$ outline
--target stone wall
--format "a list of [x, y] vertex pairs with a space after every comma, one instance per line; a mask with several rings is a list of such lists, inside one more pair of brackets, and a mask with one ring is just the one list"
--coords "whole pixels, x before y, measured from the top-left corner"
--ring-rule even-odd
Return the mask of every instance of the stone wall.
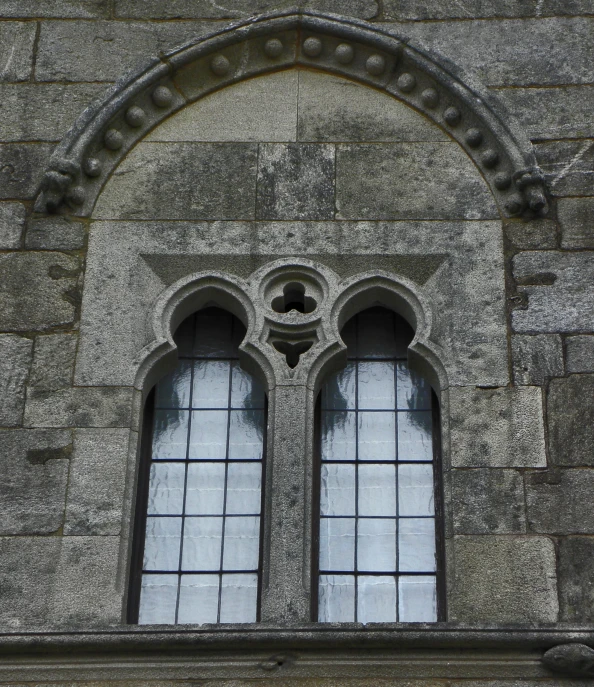
[[[589, 0], [442, 0], [320, 0], [305, 7], [357, 18], [404, 36], [411, 45], [437, 56], [457, 74], [504, 105], [531, 139], [548, 188], [551, 209], [546, 218], [502, 220], [482, 176], [447, 132], [399, 101], [338, 77], [300, 68], [254, 79], [202, 99], [164, 122], [127, 155], [106, 186], [91, 217], [37, 214], [32, 207], [52, 151], [86, 106], [103, 95], [119, 77], [157, 55], [235, 20], [282, 6], [278, 2], [235, 0], [224, 4], [200, 0], [4, 0], [0, 2], [0, 352], [0, 552], [0, 624], [3, 632], [120, 625], [124, 617], [137, 445], [138, 396], [133, 390], [138, 354], [151, 339], [148, 322], [162, 290], [193, 271], [198, 256], [231, 256], [247, 276], [256, 256], [328, 257], [337, 271], [345, 257], [371, 253], [398, 257], [393, 271], [413, 280], [433, 305], [450, 384], [443, 391], [449, 620], [454, 623], [594, 624], [594, 312], [594, 11]], [[381, 678], [386, 684], [491, 687], [513, 684], [510, 674], [499, 682], [478, 681], [481, 676], [418, 682]], [[519, 674], [525, 686], [559, 683], [545, 673]], [[422, 279], [409, 256], [433, 257], [435, 263]], [[340, 684], [363, 685], [359, 678], [342, 678]], [[16, 687], [18, 672], [2, 674]]]

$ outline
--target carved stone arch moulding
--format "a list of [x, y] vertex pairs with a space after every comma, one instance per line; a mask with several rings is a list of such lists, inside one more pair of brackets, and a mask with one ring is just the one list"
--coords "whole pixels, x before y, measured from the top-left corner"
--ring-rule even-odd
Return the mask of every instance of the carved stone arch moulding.
[[308, 386], [317, 393], [326, 375], [346, 364], [346, 347], [340, 336], [340, 329], [350, 317], [365, 308], [380, 305], [393, 309], [403, 316], [415, 330], [415, 336], [408, 349], [411, 362], [426, 375], [438, 392], [447, 388], [447, 379], [440, 349], [431, 339], [431, 315], [429, 306], [411, 282], [380, 271], [366, 272], [343, 280], [327, 266], [300, 258], [299, 260], [282, 259], [266, 264], [245, 281], [223, 273], [201, 273], [188, 276], [173, 284], [163, 292], [155, 307], [152, 323], [154, 338], [138, 355], [135, 387], [145, 395], [167, 368], [173, 367], [176, 358], [173, 332], [188, 315], [205, 306], [214, 305], [225, 308], [241, 319], [248, 331], [240, 347], [240, 355], [244, 366], [264, 381], [268, 391], [278, 386]]
[[36, 211], [71, 213], [78, 216], [89, 216], [102, 187], [125, 154], [164, 118], [213, 91], [253, 76], [302, 65], [345, 76], [386, 92], [424, 114], [449, 133], [470, 156], [490, 187], [503, 216], [540, 216], [548, 212], [544, 184], [530, 141], [512, 124], [513, 118], [486, 96], [471, 88], [436, 59], [407, 44], [405, 39], [364, 23], [339, 17], [292, 10], [264, 15], [243, 23], [238, 23], [155, 58], [145, 69], [117, 83], [104, 100], [88, 108], [54, 151], [35, 205]]

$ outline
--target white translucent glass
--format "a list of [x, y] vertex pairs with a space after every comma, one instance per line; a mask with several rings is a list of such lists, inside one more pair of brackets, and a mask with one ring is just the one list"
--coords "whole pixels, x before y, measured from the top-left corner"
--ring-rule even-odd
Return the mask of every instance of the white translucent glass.
[[171, 514], [182, 514], [185, 476], [185, 463], [178, 463], [161, 462], [163, 463], [153, 463], [150, 470], [148, 508], [148, 515]]
[[433, 468], [431, 464], [403, 464], [398, 466], [398, 484], [399, 516], [434, 516], [434, 501]]
[[320, 507], [321, 515], [343, 515], [350, 516], [355, 515], [355, 466], [347, 464], [330, 464], [322, 464], [321, 475], [321, 500]]
[[395, 465], [387, 465], [361, 464], [358, 468], [358, 514], [364, 516], [396, 516], [396, 474]]
[[397, 364], [397, 408], [407, 410], [431, 410], [431, 388], [427, 381], [414, 371], [409, 370], [408, 363], [400, 360]]
[[322, 429], [321, 456], [323, 460], [356, 460], [356, 414], [353, 412], [336, 412], [326, 411], [322, 413]]
[[194, 375], [193, 380], [192, 403], [192, 408], [227, 408], [229, 404], [230, 361], [206, 360], [199, 360], [194, 362]]
[[138, 624], [173, 624], [175, 620], [175, 615], [177, 599], [178, 575], [151, 574], [142, 576]]
[[360, 518], [358, 522], [357, 549], [357, 570], [367, 572], [371, 572], [396, 571], [396, 519], [390, 519]]
[[436, 578], [433, 576], [400, 576], [399, 581], [399, 622], [436, 622], [437, 618], [436, 585]]
[[218, 515], [223, 513], [225, 474], [225, 465], [221, 463], [200, 462], [188, 464], [186, 506], [185, 510], [186, 514], [195, 515]]
[[320, 525], [320, 555], [319, 564], [320, 570], [327, 570], [350, 571], [354, 570], [355, 534], [355, 518], [321, 518]]
[[355, 598], [355, 580], [354, 576], [346, 575], [320, 575], [319, 582], [318, 609], [318, 618], [320, 622], [354, 622]]
[[323, 387], [322, 396], [322, 407], [325, 409], [334, 409], [338, 410], [355, 408], [356, 370], [356, 363], [349, 363], [344, 369], [330, 376]]
[[191, 362], [184, 360], [180, 360], [173, 371], [159, 381], [156, 387], [155, 407], [160, 408], [189, 408], [191, 380]]
[[227, 437], [228, 411], [223, 410], [205, 411], [192, 411], [189, 452], [189, 458], [198, 460], [203, 459], [226, 459]]
[[218, 612], [219, 580], [219, 575], [205, 575], [181, 575], [179, 598], [178, 623], [183, 624], [195, 624], [216, 623]]
[[223, 518], [215, 517], [204, 518], [200, 517], [185, 518], [183, 545], [182, 564], [182, 570], [211, 571], [220, 569], [222, 530]]
[[209, 312], [199, 311], [196, 315], [196, 327], [193, 354], [198, 357], [212, 357], [225, 358], [234, 357], [235, 354], [232, 337], [232, 332], [233, 316], [225, 312]]
[[393, 362], [367, 361], [358, 363], [358, 409], [374, 409], [379, 410], [395, 408], [395, 371]]
[[229, 459], [242, 459], [261, 460], [263, 453], [263, 440], [264, 412], [261, 410], [235, 410], [230, 412], [229, 449]]
[[178, 570], [179, 560], [182, 518], [172, 517], [147, 517], [143, 569], [148, 570]]
[[258, 381], [248, 373], [241, 369], [238, 361], [233, 361], [232, 366], [232, 372], [231, 407], [236, 408], [264, 408], [265, 398], [265, 394], [264, 389]]
[[220, 623], [242, 623], [255, 622], [257, 618], [257, 588], [258, 580], [256, 574], [226, 574], [222, 576], [221, 595], [221, 606]]
[[397, 618], [396, 613], [397, 606], [396, 595], [396, 582], [394, 577], [382, 576], [359, 576], [358, 580], [357, 597], [357, 621], [362, 623], [377, 622], [395, 622]]
[[395, 412], [359, 412], [358, 417], [358, 458], [362, 461], [394, 461], [396, 457], [396, 439]]
[[258, 462], [254, 463], [230, 463], [228, 467], [226, 510], [226, 514], [259, 514], [261, 507], [261, 491], [262, 469], [261, 463]]
[[254, 570], [258, 568], [259, 556], [260, 520], [259, 516], [243, 516], [241, 517], [225, 518], [223, 570]]
[[435, 524], [433, 518], [400, 518], [399, 523], [398, 543], [399, 555], [399, 570], [403, 572], [434, 572], [436, 568], [435, 551]]
[[152, 456], [153, 460], [167, 459], [185, 459], [187, 448], [189, 411], [177, 410], [155, 410], [152, 449]]
[[431, 411], [414, 411], [410, 412], [398, 412], [398, 456], [400, 461], [412, 460], [417, 461], [433, 461], [432, 428], [432, 416]]
[[397, 357], [396, 341], [394, 331], [394, 318], [392, 312], [376, 309], [360, 312], [358, 318], [358, 357], [365, 358], [388, 358]]

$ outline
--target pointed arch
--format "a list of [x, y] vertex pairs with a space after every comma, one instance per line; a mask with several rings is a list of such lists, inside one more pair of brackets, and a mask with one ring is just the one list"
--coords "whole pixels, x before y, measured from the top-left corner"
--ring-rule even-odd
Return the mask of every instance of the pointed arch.
[[512, 118], [482, 94], [467, 85], [436, 59], [407, 44], [405, 38], [359, 21], [316, 13], [290, 11], [263, 15], [243, 23], [237, 23], [158, 56], [144, 69], [117, 83], [103, 100], [88, 108], [54, 151], [35, 205], [36, 211], [69, 213], [88, 217], [103, 186], [126, 153], [162, 120], [191, 103], [216, 90], [248, 78], [301, 65], [340, 75], [384, 91], [419, 111], [445, 130], [469, 155], [487, 182], [503, 216], [536, 216], [546, 214], [547, 204], [543, 180], [530, 142], [512, 122]]

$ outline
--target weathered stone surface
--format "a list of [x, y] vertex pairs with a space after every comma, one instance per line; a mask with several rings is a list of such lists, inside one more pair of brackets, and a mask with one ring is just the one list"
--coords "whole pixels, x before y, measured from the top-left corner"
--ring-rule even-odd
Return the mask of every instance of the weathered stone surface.
[[0, 256], [0, 272], [2, 276], [0, 283], [0, 328], [11, 331], [43, 330], [54, 326], [67, 324], [73, 321], [75, 311], [74, 300], [79, 265], [77, 260], [60, 253], [9, 253]]
[[[128, 18], [157, 18], [161, 19], [188, 18], [197, 18], [220, 19], [245, 17], [276, 9], [284, 3], [275, 0], [235, 0], [222, 5], [206, 0], [171, 0], [165, 4], [159, 0], [115, 0], [115, 12], [117, 17]], [[378, 0], [309, 0], [298, 3], [299, 7], [325, 12], [331, 12], [366, 19], [374, 18], [378, 11]]]
[[119, 535], [122, 523], [122, 505], [129, 434], [128, 429], [79, 429], [75, 431], [73, 458], [68, 489], [68, 493], [64, 531], [65, 535]]
[[71, 19], [80, 18], [100, 18], [109, 16], [109, 0], [52, 0], [48, 3], [44, 0], [3, 0], [1, 8], [2, 17], [19, 18], [67, 18]]
[[450, 141], [449, 137], [430, 121], [390, 95], [342, 78], [315, 72], [299, 71], [299, 116], [298, 141], [358, 141]]
[[536, 144], [535, 151], [539, 165], [544, 173], [548, 189], [554, 196], [567, 196], [594, 195], [594, 176], [591, 171], [594, 164], [594, 140], [589, 139], [570, 141], [553, 141]]
[[494, 389], [485, 389], [469, 387], [450, 387], [450, 407], [452, 466], [460, 467], [544, 467], [546, 463], [542, 409], [542, 395], [540, 387], [525, 387]]
[[74, 387], [36, 396], [28, 400], [25, 412], [25, 426], [36, 427], [130, 427], [131, 389], [124, 387]]
[[29, 381], [29, 398], [44, 396], [48, 393], [69, 387], [72, 383], [72, 378], [78, 337], [76, 333], [59, 333], [36, 337], [34, 354]]
[[198, 219], [253, 219], [255, 206], [257, 145], [248, 143], [141, 143], [135, 148], [114, 173], [98, 200], [94, 215], [99, 218]]
[[83, 628], [122, 623], [122, 593], [117, 584], [117, 574], [120, 538], [113, 536], [81, 537], [70, 536], [59, 539], [61, 545], [52, 587], [51, 604], [49, 608], [50, 618], [54, 626], [65, 626]]
[[458, 19], [484, 18], [525, 17], [534, 16], [537, 0], [499, 0], [495, 3], [485, 0], [441, 0], [437, 3], [430, 3], [425, 0], [384, 0], [384, 15], [386, 19], [399, 21], [404, 20]]
[[33, 343], [30, 339], [10, 334], [0, 334], [0, 427], [10, 427], [17, 426], [22, 423], [25, 400], [25, 383], [29, 372]]
[[158, 126], [145, 140], [150, 141], [254, 141], [287, 142], [296, 140], [298, 82], [301, 73], [295, 69], [250, 79], [207, 96], [190, 105]]
[[[514, 20], [484, 20], [424, 22], [406, 24], [405, 32], [417, 45], [431, 52], [437, 52], [448, 59], [452, 65], [457, 65], [489, 86], [513, 86], [591, 84], [594, 80], [594, 65], [591, 54], [591, 41], [594, 19], [587, 17]], [[425, 3], [427, 7], [441, 6], [441, 3]]]
[[[24, 144], [11, 143], [7, 144], [0, 144], [0, 199], [32, 199], [36, 193], [47, 165], [52, 148], [49, 144], [34, 143]], [[0, 21], [0, 30], [3, 25]]]
[[524, 335], [514, 335], [512, 339], [512, 351], [514, 383], [522, 385], [541, 385], [550, 377], [554, 376], [561, 377], [564, 373], [563, 350], [560, 335], [538, 335], [534, 336]]
[[594, 488], [594, 470], [586, 468], [580, 469], [567, 469], [543, 473], [533, 473], [526, 476], [526, 494], [528, 530], [537, 533], [560, 534], [585, 534], [594, 532], [594, 502], [592, 495]]
[[558, 245], [558, 232], [557, 223], [551, 220], [533, 220], [526, 222], [522, 220], [516, 221], [509, 221], [505, 223], [505, 234], [507, 239], [513, 248], [524, 250], [545, 249], [556, 248]]
[[65, 430], [9, 430], [0, 432], [0, 473], [4, 476], [0, 481], [0, 535], [48, 534], [55, 531], [63, 524], [67, 483], [72, 440], [71, 433]]
[[573, 86], [571, 87], [545, 88], [526, 88], [498, 89], [495, 94], [505, 103], [521, 125], [528, 136], [534, 139], [590, 138], [594, 137], [594, 125], [590, 114], [594, 107], [594, 86]]
[[61, 139], [84, 109], [96, 98], [105, 91], [105, 85], [91, 84], [64, 85], [54, 84], [22, 84], [14, 85], [5, 84], [0, 86], [0, 141], [25, 141], [29, 140], [56, 141]]
[[114, 81], [127, 72], [146, 64], [148, 60], [157, 56], [160, 51], [171, 49], [184, 43], [198, 34], [214, 29], [212, 23], [204, 24], [197, 22], [146, 22], [90, 21], [81, 20], [76, 22], [68, 21], [42, 22], [36, 64], [36, 80], [41, 81]]
[[260, 144], [259, 149], [257, 200], [256, 215], [258, 219], [277, 220], [317, 220], [332, 219], [334, 215], [335, 150], [333, 145], [313, 144]]
[[492, 197], [476, 169], [456, 143], [395, 143], [391, 144], [354, 144], [336, 146], [336, 196], [337, 218], [344, 219], [487, 219], [499, 216]]
[[33, 52], [36, 30], [35, 23], [13, 22], [0, 22], [0, 81], [11, 82], [26, 81], [30, 78], [33, 62]]
[[566, 360], [567, 372], [571, 373], [588, 372], [594, 372], [594, 336], [590, 335], [574, 336], [566, 338]]
[[25, 207], [20, 203], [7, 203], [0, 203], [0, 250], [13, 249], [18, 249], [21, 244], [21, 238], [25, 224]]
[[526, 526], [523, 479], [519, 471], [504, 469], [480, 469], [464, 470], [456, 469], [451, 472], [453, 524], [455, 534], [505, 534], [526, 533]]
[[32, 220], [28, 223], [25, 240], [26, 249], [49, 250], [78, 250], [84, 247], [86, 234], [84, 224], [64, 217], [46, 217]]
[[532, 536], [457, 536], [453, 543], [454, 582], [449, 605], [450, 619], [461, 622], [503, 623], [544, 622], [556, 622], [558, 614], [558, 608], [554, 544], [549, 538]]
[[576, 16], [582, 14], [592, 16], [592, 8], [590, 0], [544, 0], [537, 4], [538, 11], [536, 16], [561, 16], [565, 14]]
[[571, 375], [566, 378], [552, 380], [549, 387], [547, 402], [547, 410], [549, 434], [549, 446], [552, 459], [556, 466], [594, 466], [594, 405], [591, 401], [594, 397], [594, 375]]
[[527, 252], [516, 255], [513, 261], [513, 271], [518, 287], [518, 291], [527, 297], [527, 308], [513, 310], [512, 321], [514, 330], [521, 333], [538, 332], [581, 332], [594, 330], [594, 294], [593, 290], [594, 276], [594, 252], [564, 253], [553, 251], [545, 252]]
[[565, 198], [559, 199], [557, 208], [558, 216], [562, 234], [561, 241], [562, 248], [594, 248], [594, 198], [583, 197], [585, 198]]
[[566, 537], [559, 539], [559, 555], [558, 578], [560, 605], [560, 620], [565, 622], [582, 623], [594, 623], [594, 579], [591, 573], [594, 568], [594, 539], [590, 537]]

